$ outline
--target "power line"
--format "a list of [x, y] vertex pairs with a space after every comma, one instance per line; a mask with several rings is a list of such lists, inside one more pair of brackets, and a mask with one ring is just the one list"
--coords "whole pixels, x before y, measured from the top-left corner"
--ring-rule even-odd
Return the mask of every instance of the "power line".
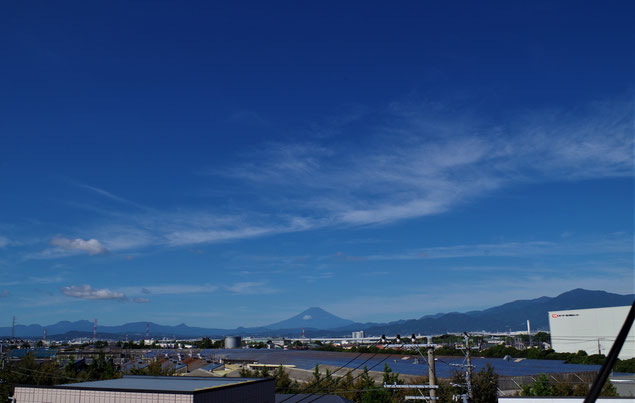
[[[339, 371], [343, 368], [347, 367], [350, 363], [354, 361], [358, 358], [364, 353], [360, 352], [354, 357], [346, 363], [338, 368], [333, 372], [330, 374], [334, 374]], [[306, 391], [311, 387], [315, 385], [309, 385], [306, 387], [301, 391], [279, 402], [280, 403], [282, 403]], [[371, 345], [372, 346], [376, 346], [386, 340], [384, 339], [386, 338], [380, 338], [377, 342]], [[320, 379], [316, 385], [320, 383], [321, 381]], [[379, 353], [375, 353], [375, 355], [377, 354]]]
[[[48, 375], [55, 378], [60, 378], [74, 380], [83, 382], [88, 380], [86, 379], [74, 378], [56, 373], [52, 373], [26, 368], [19, 368], [22, 370]], [[8, 369], [9, 372], [17, 373], [26, 376], [31, 376], [28, 374], [26, 374], [18, 371], [14, 369]]]
[[[363, 365], [369, 361], [377, 355], [377, 352], [369, 357], [364, 361], [356, 367], [348, 370], [348, 372], [351, 372], [357, 370]], [[312, 394], [305, 398], [298, 401], [301, 401], [312, 396], [313, 395], [318, 392], [313, 392]], [[389, 355], [380, 361], [380, 363], [384, 361], [392, 355]], [[317, 386], [322, 380], [326, 379], [327, 378], [322, 378], [321, 380], [316, 383]], [[375, 366], [379, 364], [375, 364], [375, 365], [371, 367], [371, 369], [375, 367]], [[336, 385], [338, 381], [339, 380], [334, 380]], [[327, 386], [327, 392], [329, 387], [330, 386]], [[356, 376], [353, 380], [358, 378]], [[335, 372], [331, 373], [334, 374]], [[362, 374], [358, 375], [359, 376]], [[308, 385], [311, 386], [313, 385]]]
[[[377, 366], [385, 361], [392, 356], [396, 355], [394, 354], [389, 354], [377, 363], [372, 366], [369, 370], [371, 370]], [[376, 356], [380, 352], [377, 352], [374, 354], [355, 368], [353, 370], [349, 370], [349, 373], [354, 370], [358, 369], [365, 363]], [[417, 346], [417, 350], [421, 356], [427, 363], [429, 366], [430, 364], [423, 355], [420, 350], [420, 346], [418, 344]], [[353, 382], [355, 380], [364, 374], [364, 372], [363, 372], [356, 376], [357, 377], [352, 378]], [[339, 380], [335, 380], [335, 386], [337, 389], [337, 384]], [[318, 398], [310, 401], [307, 403], [310, 403], [320, 398], [318, 396]], [[431, 385], [436, 383], [433, 379]], [[327, 389], [327, 393], [331, 391], [331, 389]], [[317, 393], [318, 392], [314, 392], [313, 394]], [[305, 399], [300, 400], [301, 401]]]
[[[325, 378], [320, 379], [315, 385], [308, 385], [301, 391], [281, 401], [280, 403], [284, 402], [292, 398], [298, 394], [302, 393], [312, 387], [320, 384]], [[342, 369], [346, 367], [352, 362], [365, 353], [360, 352], [358, 354], [345, 364], [341, 366], [330, 374], [334, 374]], [[384, 335], [381, 336], [379, 340], [368, 347], [374, 347], [382, 343], [386, 343], [386, 339]], [[359, 369], [359, 367], [380, 353], [382, 351], [376, 351], [372, 356], [356, 367], [352, 369], [354, 370]], [[380, 361], [380, 363], [384, 361], [388, 358], [394, 354], [390, 353], [385, 358]], [[401, 340], [398, 334], [396, 340]]]
[[[378, 365], [382, 363], [391, 356], [389, 355], [388, 355], [378, 362], [368, 369], [368, 371], [372, 370], [374, 368]], [[354, 381], [363, 375], [364, 375], [364, 372], [363, 372], [358, 375], [352, 378], [353, 382]], [[306, 403], [311, 403], [317, 400], [323, 396], [324, 394], [320, 396], [319, 396], [315, 399], [312, 400]], [[327, 389], [327, 392], [330, 392], [330, 389]], [[317, 393], [318, 392], [313, 392], [312, 395]]]

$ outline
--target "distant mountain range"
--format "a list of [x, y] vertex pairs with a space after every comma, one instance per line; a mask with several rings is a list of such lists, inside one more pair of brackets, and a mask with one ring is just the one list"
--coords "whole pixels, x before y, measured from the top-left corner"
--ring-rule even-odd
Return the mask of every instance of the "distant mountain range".
[[[547, 311], [632, 305], [635, 294], [623, 295], [580, 289], [576, 289], [564, 293], [556, 297], [542, 297], [530, 300], [518, 300], [481, 311], [442, 313], [424, 316], [418, 319], [403, 320], [387, 323], [358, 323], [335, 316], [318, 307], [312, 307], [293, 317], [267, 326], [250, 328], [222, 329], [191, 327], [184, 324], [169, 326], [149, 323], [150, 337], [221, 337], [226, 335], [277, 336], [299, 336], [304, 331], [307, 337], [346, 335], [353, 331], [363, 330], [368, 334], [376, 335], [383, 334], [387, 335], [416, 333], [427, 334], [439, 334], [449, 332], [476, 331], [510, 331], [526, 329], [526, 321], [530, 320], [532, 329], [548, 329]], [[62, 339], [92, 336], [93, 323], [85, 320], [73, 322], [64, 321], [46, 326], [34, 324], [28, 326], [16, 325], [15, 330], [16, 337], [30, 338], [41, 337], [45, 326], [50, 339]], [[117, 326], [98, 326], [98, 336], [108, 338], [125, 338], [138, 339], [145, 336], [147, 322], [135, 322]], [[8, 337], [11, 333], [11, 327], [0, 327], [0, 337]]]
[[614, 294], [603, 291], [592, 291], [581, 289], [576, 289], [564, 293], [556, 297], [542, 297], [530, 300], [518, 300], [481, 311], [473, 311], [465, 313], [452, 312], [445, 314], [430, 315], [417, 319], [389, 323], [369, 326], [364, 329], [368, 334], [387, 334], [430, 333], [434, 334], [450, 332], [475, 331], [513, 331], [526, 329], [526, 321], [529, 320], [533, 330], [548, 329], [548, 312], [557, 310], [580, 309], [632, 305], [635, 294], [625, 295]]

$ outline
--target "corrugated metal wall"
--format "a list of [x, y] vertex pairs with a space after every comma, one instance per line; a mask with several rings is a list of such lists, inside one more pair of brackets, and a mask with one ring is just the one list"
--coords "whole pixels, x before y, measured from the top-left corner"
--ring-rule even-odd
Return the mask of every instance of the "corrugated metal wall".
[[129, 392], [111, 391], [99, 391], [87, 390], [42, 388], [20, 387], [16, 387], [14, 394], [17, 403], [145, 403], [149, 402], [156, 403], [193, 403], [193, 395], [178, 394], [158, 393]]

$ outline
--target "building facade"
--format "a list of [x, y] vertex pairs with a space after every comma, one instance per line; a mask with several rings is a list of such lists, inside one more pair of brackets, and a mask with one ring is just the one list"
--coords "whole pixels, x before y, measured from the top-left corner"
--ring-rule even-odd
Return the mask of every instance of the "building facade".
[[275, 403], [275, 380], [271, 378], [220, 378], [135, 376], [126, 376], [117, 379], [52, 386], [16, 386], [14, 392], [15, 403], [109, 403], [113, 402], [124, 403], [155, 402], [160, 403], [210, 403], [214, 402], [257, 403]]
[[[552, 348], [557, 352], [577, 353], [580, 349], [589, 354], [608, 354], [630, 310], [630, 306], [571, 310], [548, 312]], [[635, 357], [635, 331], [632, 327], [619, 355], [619, 359], [629, 359]]]

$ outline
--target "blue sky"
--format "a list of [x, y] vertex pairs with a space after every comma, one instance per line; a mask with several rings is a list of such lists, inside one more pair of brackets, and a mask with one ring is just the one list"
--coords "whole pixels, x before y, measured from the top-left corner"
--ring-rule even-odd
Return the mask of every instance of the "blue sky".
[[0, 122], [0, 322], [9, 325], [13, 315], [23, 324], [97, 318], [104, 324], [144, 321], [214, 327], [255, 326], [279, 321], [313, 305], [356, 321], [387, 321], [439, 312], [477, 310], [521, 298], [551, 296], [578, 287], [630, 294], [635, 287], [633, 269], [633, 6], [625, 2], [597, 5], [543, 2], [527, 4], [405, 2], [391, 5], [365, 2], [273, 3], [147, 2], [123, 3], [65, 2], [12, 2], [1, 5]]

